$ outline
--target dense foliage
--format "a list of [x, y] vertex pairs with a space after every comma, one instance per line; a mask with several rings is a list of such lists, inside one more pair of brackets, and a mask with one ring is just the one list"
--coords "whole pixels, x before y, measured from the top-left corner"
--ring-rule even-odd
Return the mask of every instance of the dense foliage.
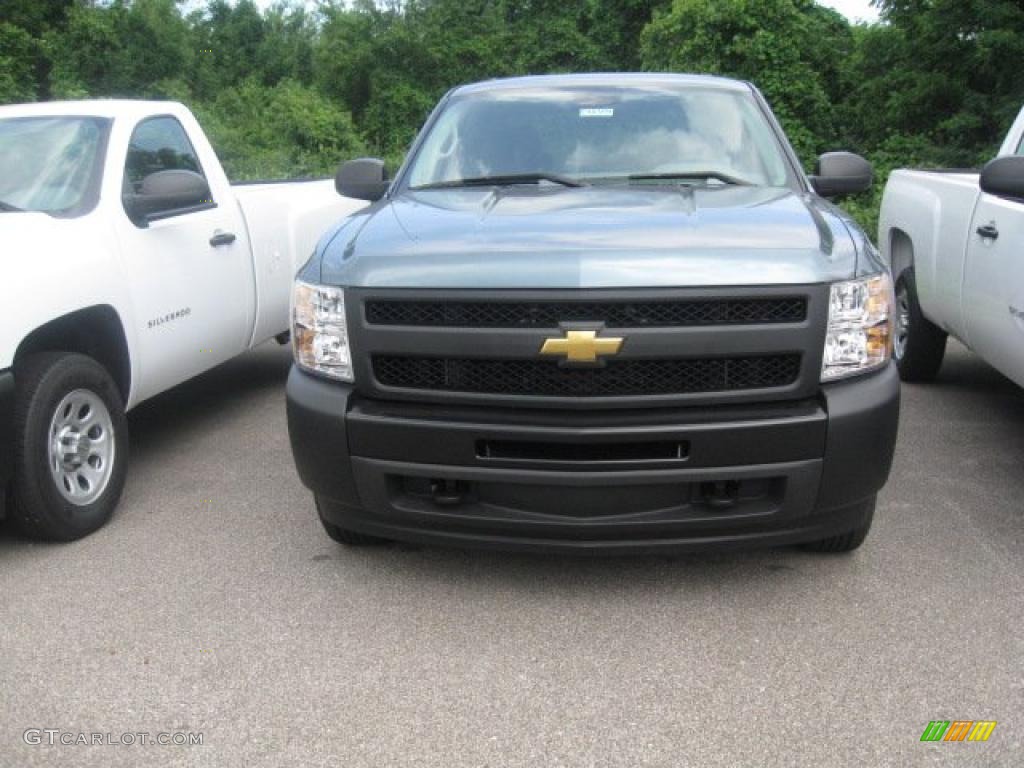
[[[992, 155], [1024, 97], [1018, 63], [1024, 59], [1024, 5], [1018, 0], [876, 0], [884, 22], [857, 26], [812, 0], [407, 0], [321, 0], [317, 3], [283, 0], [263, 11], [249, 0], [0, 0], [0, 103], [40, 99], [118, 96], [179, 99], [197, 111], [234, 178], [330, 173], [339, 160], [366, 151], [397, 162], [433, 104], [451, 86], [471, 80], [522, 73], [625, 70], [714, 72], [753, 80], [768, 97], [809, 169], [817, 152], [841, 147], [863, 152], [875, 162], [881, 182], [890, 169], [904, 165], [977, 165]], [[881, 183], [872, 194], [845, 204], [873, 231]]]

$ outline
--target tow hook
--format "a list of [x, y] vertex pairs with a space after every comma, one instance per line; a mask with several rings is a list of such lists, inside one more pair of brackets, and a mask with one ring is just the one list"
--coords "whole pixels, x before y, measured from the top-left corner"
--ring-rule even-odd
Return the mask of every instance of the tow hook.
[[699, 493], [702, 502], [715, 509], [724, 509], [734, 506], [738, 501], [740, 482], [735, 480], [726, 481], [709, 481], [700, 483]]
[[431, 479], [430, 485], [433, 502], [441, 506], [455, 506], [463, 503], [465, 494], [468, 492], [468, 486], [464, 481], [448, 479]]

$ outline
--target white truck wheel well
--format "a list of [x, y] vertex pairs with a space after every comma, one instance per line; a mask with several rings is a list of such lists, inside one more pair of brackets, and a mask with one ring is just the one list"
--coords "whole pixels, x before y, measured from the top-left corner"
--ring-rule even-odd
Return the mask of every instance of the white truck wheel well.
[[894, 228], [890, 232], [890, 263], [893, 280], [898, 280], [901, 274], [914, 265], [914, 250], [913, 243], [909, 235], [901, 229]]
[[110, 305], [97, 305], [72, 312], [50, 321], [27, 334], [18, 346], [14, 360], [15, 370], [21, 360], [35, 353], [47, 351], [77, 352], [93, 358], [107, 370], [117, 385], [124, 402], [128, 401], [131, 385], [131, 370], [130, 355], [123, 326], [117, 312]]

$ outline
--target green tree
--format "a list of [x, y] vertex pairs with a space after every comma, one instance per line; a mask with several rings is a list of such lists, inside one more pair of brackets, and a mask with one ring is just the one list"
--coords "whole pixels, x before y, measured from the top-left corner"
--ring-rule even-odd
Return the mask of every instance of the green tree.
[[834, 102], [841, 79], [839, 67], [854, 45], [847, 22], [836, 13], [807, 0], [675, 0], [667, 11], [657, 14], [642, 34], [642, 53], [644, 69], [714, 73], [754, 81], [771, 104], [801, 158], [807, 163], [834, 140], [836, 133]]
[[49, 97], [50, 60], [44, 51], [43, 40], [49, 31], [62, 25], [67, 10], [74, 4], [75, 0], [3, 0], [2, 13], [0, 20], [0, 103]]
[[68, 10], [64, 26], [48, 33], [45, 44], [52, 63], [51, 88], [56, 97], [117, 96], [125, 97], [147, 95], [155, 83], [170, 78], [179, 77], [190, 69], [193, 55], [192, 33], [178, 11], [175, 0], [136, 0], [130, 3], [116, 0], [108, 6], [76, 4]]
[[212, 101], [193, 105], [230, 177], [237, 180], [260, 178], [331, 176], [340, 162], [362, 153], [362, 144], [348, 113], [312, 88], [292, 80], [284, 80], [273, 86], [265, 86], [254, 77], [227, 88]]
[[10, 103], [35, 100], [36, 96], [35, 65], [37, 55], [37, 41], [22, 27], [6, 22], [0, 22], [0, 103]]
[[317, 27], [314, 17], [301, 6], [292, 7], [283, 2], [279, 2], [264, 13], [264, 36], [257, 54], [256, 65], [264, 84], [273, 85], [285, 79], [293, 79], [305, 85], [311, 85], [314, 77], [313, 58]]
[[993, 153], [1024, 99], [1024, 82], [1015, 63], [1024, 60], [1024, 7], [1019, 0], [879, 0], [886, 24], [861, 31], [855, 54], [848, 63], [846, 78], [850, 95], [846, 105], [845, 127], [860, 145], [877, 148], [894, 136], [914, 136], [933, 145], [930, 153], [937, 162], [972, 166]]
[[220, 90], [254, 76], [261, 79], [258, 64], [260, 52], [265, 42], [265, 21], [259, 10], [251, 0], [240, 0], [235, 4], [222, 0], [211, 0], [204, 9], [196, 12], [190, 18], [197, 53], [196, 68], [193, 78], [194, 91], [202, 97], [211, 97]]
[[652, 19], [654, 14], [670, 5], [670, 0], [590, 0], [586, 7], [584, 25], [588, 37], [599, 49], [603, 67], [611, 70], [634, 71], [641, 69], [642, 65], [640, 42], [642, 32]]

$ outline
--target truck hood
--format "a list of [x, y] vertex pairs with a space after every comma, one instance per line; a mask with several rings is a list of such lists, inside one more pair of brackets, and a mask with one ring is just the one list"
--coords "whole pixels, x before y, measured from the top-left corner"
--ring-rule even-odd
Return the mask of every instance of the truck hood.
[[784, 189], [737, 186], [594, 186], [575, 188], [521, 185], [504, 188], [469, 188], [408, 191], [352, 216], [330, 235], [322, 252], [319, 280], [327, 284], [361, 287], [453, 288], [587, 288], [803, 284], [848, 279], [856, 273], [858, 249], [846, 218], [821, 198]]

